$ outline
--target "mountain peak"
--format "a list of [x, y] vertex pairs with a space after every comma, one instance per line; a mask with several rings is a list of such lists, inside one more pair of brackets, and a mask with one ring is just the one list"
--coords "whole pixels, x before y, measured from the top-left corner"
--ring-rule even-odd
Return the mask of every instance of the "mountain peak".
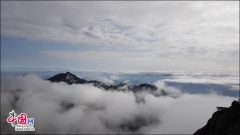
[[46, 80], [48, 80], [52, 82], [65, 82], [69, 84], [92, 84], [96, 87], [100, 88], [104, 88], [106, 90], [110, 90], [127, 91], [133, 91], [134, 93], [137, 92], [144, 91], [148, 91], [154, 95], [159, 96], [165, 96], [168, 94], [163, 90], [161, 89], [159, 92], [158, 89], [155, 85], [145, 83], [135, 86], [130, 86], [126, 83], [120, 83], [116, 85], [110, 85], [110, 86], [101, 82], [93, 80], [89, 81], [79, 78], [75, 75], [69, 72], [65, 72], [67, 73], [61, 73], [54, 76]]
[[74, 75], [72, 73], [68, 72], [66, 72], [65, 75], [69, 75], [68, 74], [70, 75]]
[[79, 78], [73, 74], [69, 72], [65, 72], [67, 73], [61, 73], [54, 76], [46, 80], [48, 80], [52, 82], [65, 82], [69, 84], [85, 84], [87, 81], [83, 79]]

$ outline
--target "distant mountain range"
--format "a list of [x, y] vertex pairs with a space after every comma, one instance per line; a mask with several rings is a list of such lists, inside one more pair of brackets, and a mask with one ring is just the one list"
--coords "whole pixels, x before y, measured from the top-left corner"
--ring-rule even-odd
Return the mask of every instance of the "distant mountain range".
[[120, 83], [116, 85], [108, 85], [99, 81], [93, 80], [88, 81], [84, 79], [80, 78], [79, 78], [75, 75], [69, 72], [65, 72], [67, 73], [61, 73], [54, 76], [46, 80], [48, 80], [52, 82], [64, 82], [70, 85], [73, 84], [90, 84], [95, 85], [93, 86], [109, 91], [107, 90], [115, 91], [113, 90], [120, 91], [131, 91], [135, 93], [140, 92], [146, 91], [153, 95], [157, 97], [162, 96], [164, 96], [169, 95], [162, 89], [158, 89], [155, 85], [144, 83], [143, 83], [139, 85], [129, 85], [126, 83]]

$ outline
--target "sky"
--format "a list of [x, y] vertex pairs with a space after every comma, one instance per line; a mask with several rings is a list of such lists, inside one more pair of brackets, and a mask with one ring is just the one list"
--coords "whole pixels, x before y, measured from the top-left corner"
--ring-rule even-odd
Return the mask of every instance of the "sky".
[[1, 1], [1, 68], [58, 68], [82, 70], [126, 71], [229, 71], [239, 71], [239, 1], [153, 1], [149, 2], [143, 1], [53, 1]]

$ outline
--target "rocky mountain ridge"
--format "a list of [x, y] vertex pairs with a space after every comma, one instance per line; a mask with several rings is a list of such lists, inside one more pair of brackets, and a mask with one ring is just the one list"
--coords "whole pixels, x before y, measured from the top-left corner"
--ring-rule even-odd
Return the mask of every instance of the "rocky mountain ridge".
[[106, 90], [110, 90], [125, 91], [131, 91], [135, 93], [138, 92], [143, 91], [147, 91], [151, 93], [155, 96], [166, 96], [167, 94], [163, 89], [159, 89], [154, 85], [145, 83], [138, 85], [132, 85], [134, 86], [129, 85], [126, 83], [120, 83], [116, 85], [108, 85], [99, 81], [93, 80], [88, 81], [84, 79], [79, 78], [75, 75], [69, 72], [65, 72], [67, 73], [61, 73], [54, 76], [46, 80], [53, 82], [64, 82], [70, 85], [73, 84], [91, 84], [95, 86], [96, 87]]

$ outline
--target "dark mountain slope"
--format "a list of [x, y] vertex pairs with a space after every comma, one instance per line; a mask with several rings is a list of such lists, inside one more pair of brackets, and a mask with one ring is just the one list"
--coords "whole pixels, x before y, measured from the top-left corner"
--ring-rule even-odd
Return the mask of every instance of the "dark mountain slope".
[[198, 130], [193, 134], [196, 135], [240, 135], [240, 101], [233, 101], [230, 107], [229, 108], [225, 107], [217, 107], [218, 111], [216, 111], [208, 121], [206, 125], [202, 128]]
[[74, 84], [72, 83], [77, 84], [83, 84], [87, 83], [87, 81], [83, 79], [79, 78], [73, 74], [69, 73], [71, 72], [67, 72], [65, 73], [61, 73], [54, 76], [46, 80], [48, 80], [52, 82], [65, 82], [69, 84]]

